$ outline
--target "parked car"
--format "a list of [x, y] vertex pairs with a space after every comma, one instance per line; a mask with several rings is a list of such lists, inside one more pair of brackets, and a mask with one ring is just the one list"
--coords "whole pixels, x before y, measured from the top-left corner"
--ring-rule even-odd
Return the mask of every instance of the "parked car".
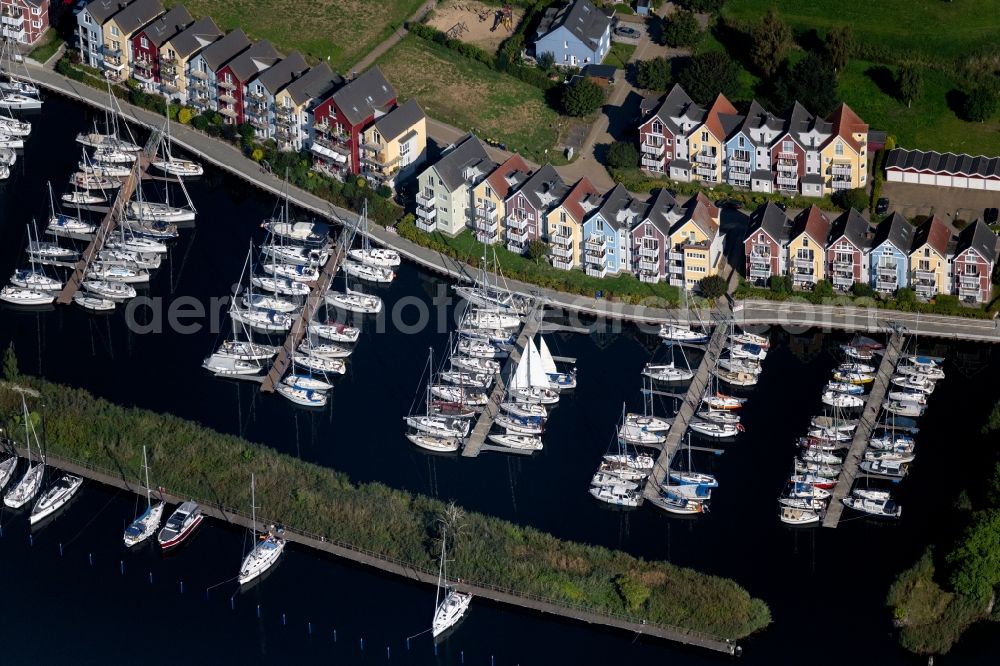
[[889, 199], [885, 197], [882, 197], [877, 200], [875, 208], [875, 213], [878, 215], [884, 215], [887, 213], [889, 206]]
[[992, 207], [984, 210], [984, 214], [983, 219], [988, 225], [992, 225], [996, 223], [1000, 217], [1000, 211], [997, 207]]
[[632, 27], [624, 25], [618, 25], [615, 29], [615, 34], [624, 37], [628, 38], [637, 39], [641, 36], [638, 30]]

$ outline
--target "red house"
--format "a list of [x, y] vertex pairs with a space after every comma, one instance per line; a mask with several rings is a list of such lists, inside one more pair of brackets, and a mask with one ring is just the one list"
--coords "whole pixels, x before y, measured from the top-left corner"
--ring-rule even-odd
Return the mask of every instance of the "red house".
[[746, 279], [756, 285], [766, 285], [772, 276], [784, 275], [786, 271], [786, 248], [791, 228], [791, 222], [783, 210], [772, 202], [758, 208], [752, 215], [747, 234], [744, 240], [744, 247], [746, 262]]
[[166, 14], [157, 19], [135, 34], [132, 39], [132, 45], [134, 61], [133, 66], [133, 77], [148, 90], [156, 90], [160, 80], [160, 47], [195, 22], [184, 6], [178, 5]]
[[525, 252], [531, 241], [541, 239], [548, 231], [544, 228], [547, 214], [562, 202], [569, 193], [570, 189], [560, 177], [551, 164], [547, 163], [532, 174], [513, 195], [509, 196], [505, 202], [506, 215], [507, 249], [518, 254]]
[[633, 256], [633, 266], [637, 271], [640, 281], [656, 283], [668, 277], [667, 254], [671, 246], [670, 235], [672, 224], [683, 216], [683, 212], [672, 195], [665, 189], [661, 189], [646, 211], [642, 220], [635, 225], [631, 231]]
[[29, 46], [38, 41], [49, 27], [49, 0], [0, 0], [0, 15], [3, 21], [2, 30], [3, 37], [22, 45]]
[[670, 173], [669, 165], [677, 156], [676, 143], [679, 137], [683, 139], [686, 135], [685, 125], [688, 119], [701, 119], [706, 112], [696, 105], [679, 85], [675, 85], [661, 101], [650, 98], [643, 100], [640, 109], [642, 116], [639, 128], [641, 159], [641, 166], [645, 170], [657, 173]]
[[833, 221], [826, 245], [827, 275], [835, 288], [846, 291], [855, 283], [868, 283], [866, 256], [871, 247], [870, 225], [857, 209], [850, 209], [839, 216]]
[[972, 224], [966, 227], [960, 233], [953, 263], [954, 272], [952, 282], [954, 292], [963, 300], [982, 303], [989, 300], [991, 293], [991, 277], [997, 255], [997, 235], [981, 220], [977, 220]]
[[815, 120], [806, 109], [796, 102], [790, 114], [785, 133], [771, 145], [770, 154], [772, 169], [775, 174], [775, 182], [778, 190], [789, 191], [799, 191], [800, 182], [806, 173], [806, 152], [800, 141], [800, 136], [807, 133]]
[[245, 122], [244, 105], [244, 90], [247, 83], [263, 71], [277, 63], [281, 58], [269, 41], [263, 40], [255, 43], [217, 71], [216, 79], [218, 90], [218, 112], [225, 117], [227, 123], [241, 124]]
[[316, 105], [313, 111], [313, 127], [314, 133], [311, 148], [316, 158], [314, 164], [321, 170], [338, 177], [360, 174], [360, 133], [378, 118], [386, 114], [396, 106], [396, 92], [384, 77], [380, 69], [376, 66], [368, 70]]

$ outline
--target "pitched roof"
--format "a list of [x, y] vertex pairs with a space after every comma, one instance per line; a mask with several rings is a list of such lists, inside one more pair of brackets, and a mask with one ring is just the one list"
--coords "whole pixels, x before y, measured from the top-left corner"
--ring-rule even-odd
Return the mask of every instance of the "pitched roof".
[[174, 52], [181, 58], [187, 58], [197, 51], [210, 45], [223, 37], [223, 33], [210, 17], [204, 17], [188, 27], [177, 35], [168, 39]]
[[193, 22], [193, 18], [183, 5], [178, 5], [146, 27], [142, 32], [149, 41], [158, 48], [172, 37], [177, 35]]
[[85, 8], [99, 26], [127, 6], [132, 0], [92, 0]]
[[283, 89], [305, 73], [310, 68], [299, 52], [293, 51], [290, 55], [261, 73], [257, 80], [266, 89], [273, 95]]
[[667, 189], [661, 188], [646, 209], [643, 221], [647, 220], [665, 236], [669, 236], [672, 224], [681, 216], [682, 210], [673, 195]]
[[913, 227], [907, 219], [896, 210], [889, 217], [877, 225], [872, 245], [873, 248], [888, 242], [905, 254], [909, 254], [914, 234]]
[[373, 124], [384, 139], [391, 140], [400, 136], [411, 128], [421, 120], [425, 118], [425, 113], [415, 99], [411, 99], [380, 118]]
[[533, 173], [516, 192], [524, 195], [534, 208], [540, 211], [547, 211], [561, 203], [569, 192], [570, 188], [561, 178], [550, 163], [546, 163]]
[[791, 229], [791, 222], [782, 209], [771, 201], [757, 208], [752, 214], [746, 237], [748, 239], [759, 230], [763, 231], [775, 241], [780, 244], [788, 240]]
[[625, 187], [620, 183], [605, 195], [604, 201], [598, 210], [601, 216], [613, 229], [631, 228], [640, 218], [643, 212]]
[[933, 216], [918, 227], [914, 235], [911, 253], [922, 247], [926, 244], [939, 253], [943, 257], [947, 257], [948, 246], [952, 237], [951, 228], [935, 215]]
[[495, 163], [493, 163], [481, 141], [474, 134], [468, 134], [444, 154], [433, 166], [449, 191], [454, 191], [466, 181], [465, 175], [467, 170], [471, 169], [487, 173], [495, 168]]
[[800, 212], [794, 219], [790, 239], [796, 238], [804, 233], [820, 246], [825, 247], [831, 226], [831, 221], [825, 213], [814, 204]]
[[700, 122], [704, 119], [706, 112], [703, 108], [695, 104], [679, 84], [675, 84], [656, 110], [655, 114], [673, 135], [685, 131], [672, 119], [687, 116], [691, 118], [694, 123]]
[[340, 88], [333, 96], [333, 102], [353, 125], [359, 124], [377, 111], [383, 111], [387, 105], [397, 97], [396, 92], [385, 78], [379, 67], [375, 66]]
[[304, 74], [287, 86], [286, 91], [296, 105], [300, 105], [311, 99], [322, 97], [336, 87], [343, 84], [343, 78], [338, 74], [334, 73], [326, 63], [322, 63], [311, 68]]
[[716, 220], [719, 218], [720, 212], [713, 202], [703, 193], [699, 192], [688, 200], [684, 206], [690, 220], [696, 224], [709, 238], [713, 238], [718, 232], [719, 226]]
[[862, 146], [860, 142], [854, 138], [853, 134], [858, 133], [863, 134], [867, 140], [868, 125], [845, 103], [841, 103], [831, 114], [827, 119], [831, 124], [833, 133], [838, 136], [842, 137], [856, 152], [860, 153]]
[[[724, 114], [732, 116], [738, 116], [738, 112], [725, 96], [720, 93], [714, 101], [708, 111], [704, 120], [705, 126], [712, 132], [715, 137], [724, 142], [727, 136], [726, 129], [720, 116]], [[738, 125], [738, 123], [732, 123], [732, 127]]]
[[871, 239], [869, 235], [869, 223], [858, 210], [852, 208], [839, 215], [832, 223], [830, 233], [828, 237], [828, 244], [832, 244], [843, 237], [859, 249], [869, 248]]
[[915, 150], [895, 149], [889, 152], [886, 161], [886, 169], [893, 168], [904, 170], [926, 171], [938, 174], [991, 177], [1000, 178], [1000, 157], [971, 156], [967, 154], [941, 153], [931, 151], [927, 152]]
[[136, 0], [113, 16], [115, 22], [125, 35], [130, 35], [143, 26], [149, 23], [164, 12], [163, 6], [159, 0]]
[[255, 43], [248, 49], [240, 54], [230, 62], [228, 66], [233, 75], [239, 82], [244, 83], [252, 79], [265, 70], [275, 65], [281, 57], [268, 40], [262, 40]]
[[785, 121], [769, 112], [754, 98], [751, 103], [746, 115], [742, 117], [742, 120], [738, 126], [732, 130], [731, 134], [737, 131], [743, 132], [747, 137], [753, 139], [751, 130], [759, 129], [765, 126], [776, 134], [781, 132], [784, 127]]
[[250, 41], [241, 29], [235, 29], [204, 49], [201, 55], [210, 71], [216, 72], [227, 63], [250, 46]]
[[545, 11], [536, 31], [536, 40], [563, 26], [583, 42], [593, 48], [597, 47], [602, 37], [610, 28], [610, 18], [598, 9], [588, 0], [574, 0], [569, 4], [560, 8], [550, 8]]
[[499, 198], [506, 199], [512, 189], [519, 187], [531, 173], [531, 169], [520, 155], [515, 153], [503, 163], [496, 168], [486, 179], [490, 186]]
[[997, 234], [992, 231], [983, 220], [978, 219], [960, 231], [956, 253], [960, 253], [972, 248], [989, 262], [994, 263], [997, 257]]
[[598, 191], [588, 178], [582, 177], [570, 190], [561, 204], [566, 210], [578, 223], [582, 223], [584, 219], [590, 211], [586, 203], [589, 197], [599, 195]]

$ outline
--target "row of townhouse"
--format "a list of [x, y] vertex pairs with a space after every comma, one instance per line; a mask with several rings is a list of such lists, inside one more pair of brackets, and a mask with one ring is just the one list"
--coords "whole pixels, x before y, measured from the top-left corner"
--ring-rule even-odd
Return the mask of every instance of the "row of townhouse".
[[118, 84], [133, 78], [148, 92], [158, 92], [168, 99], [199, 112], [216, 111], [230, 124], [251, 124], [259, 140], [274, 140], [281, 150], [311, 150], [316, 169], [336, 178], [365, 177], [374, 185], [393, 186], [414, 172], [426, 159], [426, 115], [414, 100], [398, 105], [396, 92], [376, 66], [348, 82], [324, 63], [310, 66], [298, 51], [283, 57], [267, 40], [252, 42], [241, 29], [223, 33], [209, 16], [196, 21], [181, 4], [166, 12], [160, 0], [93, 0], [77, 13], [78, 43], [84, 64], [102, 69], [109, 80]]
[[47, 30], [49, 26], [49, 0], [0, 0], [0, 30], [4, 39], [16, 43], [22, 47], [29, 47], [37, 43]]
[[666, 190], [659, 191], [649, 202], [636, 199], [620, 184], [607, 193], [600, 193], [586, 177], [571, 184], [564, 183], [550, 163], [533, 170], [518, 154], [497, 165], [477, 137], [470, 134], [444, 151], [440, 159], [419, 174], [416, 198], [416, 226], [423, 231], [455, 235], [469, 227], [481, 243], [504, 245], [510, 252], [523, 253], [534, 240], [548, 243], [551, 265], [562, 270], [581, 269], [595, 278], [630, 272], [645, 282], [664, 282], [692, 289], [701, 278], [717, 273], [725, 238], [719, 227], [719, 209], [703, 195], [697, 195], [682, 205]]
[[991, 276], [996, 261], [998, 237], [984, 221], [977, 220], [954, 237], [950, 226], [935, 216], [916, 227], [897, 211], [873, 228], [857, 210], [851, 209], [832, 220], [815, 205], [790, 218], [775, 204], [769, 203], [754, 211], [744, 242], [747, 279], [756, 285], [766, 285], [773, 276], [790, 275], [796, 288], [810, 288], [820, 280], [829, 280], [837, 290], [847, 291], [856, 283], [868, 284], [880, 294], [892, 294], [901, 288], [912, 288], [920, 298], [929, 299], [938, 294], [953, 294], [968, 302], [986, 302], [991, 296]]
[[675, 85], [665, 97], [643, 99], [639, 125], [641, 169], [682, 182], [698, 181], [710, 185], [723, 183], [757, 192], [799, 194], [816, 197], [866, 186], [868, 166], [868, 126], [845, 104], [841, 104], [826, 120], [813, 115], [796, 102], [786, 117], [772, 115], [755, 100], [743, 116], [721, 93], [708, 109], [695, 104], [680, 85]]

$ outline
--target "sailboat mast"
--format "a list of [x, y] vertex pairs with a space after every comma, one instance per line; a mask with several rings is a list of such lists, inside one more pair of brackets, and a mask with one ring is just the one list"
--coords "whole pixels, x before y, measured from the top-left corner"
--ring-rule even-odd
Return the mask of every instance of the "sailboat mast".
[[149, 482], [149, 471], [148, 467], [147, 454], [147, 450], [146, 446], [143, 446], [143, 466], [145, 474], [145, 482], [147, 498], [147, 507], [151, 507], [151, 492]]
[[442, 527], [442, 545], [440, 559], [438, 585], [436, 593], [435, 608], [439, 607], [442, 584], [447, 588], [446, 555], [446, 527]]
[[252, 520], [252, 532], [255, 536], [256, 532], [256, 523], [255, 512], [256, 508], [255, 501], [255, 477], [253, 473], [251, 475], [251, 498]]

